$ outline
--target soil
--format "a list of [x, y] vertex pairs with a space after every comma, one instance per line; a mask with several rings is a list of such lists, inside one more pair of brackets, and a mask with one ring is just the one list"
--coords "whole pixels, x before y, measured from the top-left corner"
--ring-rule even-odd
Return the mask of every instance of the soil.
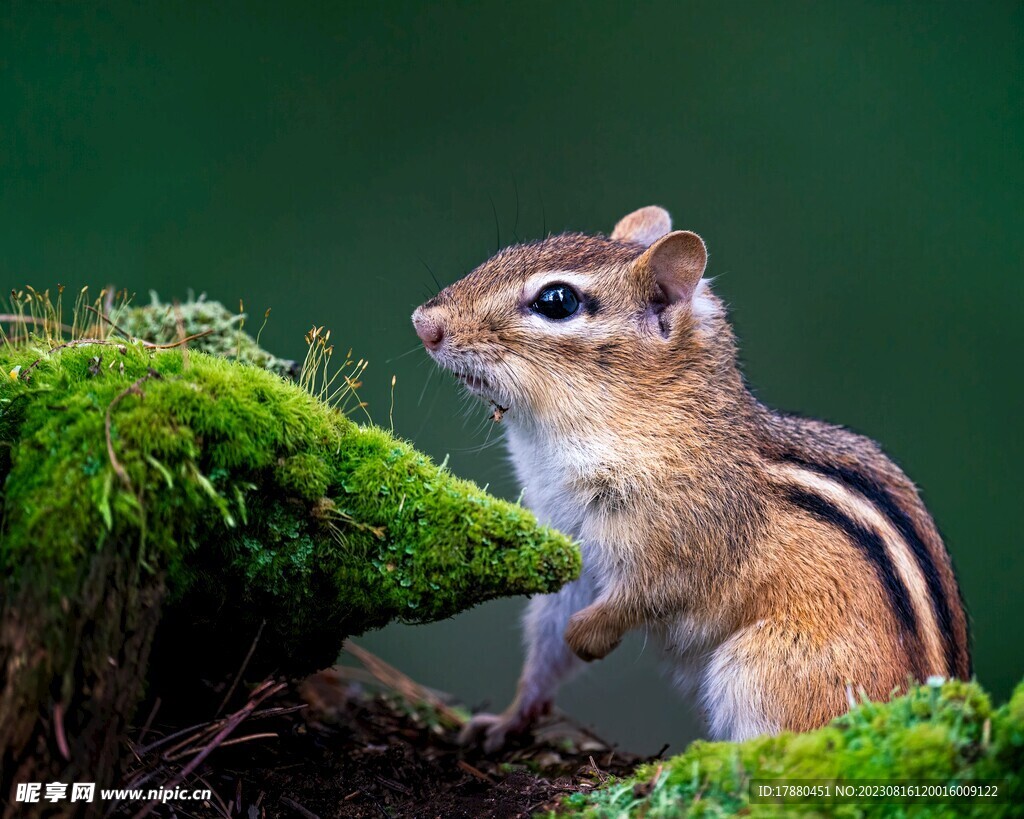
[[[105, 806], [116, 816], [136, 816], [148, 809], [150, 816], [261, 819], [265, 817], [375, 817], [435, 817], [472, 819], [526, 817], [555, 808], [564, 794], [595, 788], [611, 776], [627, 776], [642, 759], [614, 748], [564, 716], [554, 715], [536, 727], [535, 734], [518, 739], [502, 752], [491, 755], [458, 744], [457, 735], [466, 713], [451, 706], [445, 697], [420, 686], [359, 649], [367, 669], [341, 666], [321, 672], [302, 683], [241, 690], [220, 718], [184, 731], [160, 723], [158, 711], [128, 738], [135, 764], [126, 774], [122, 787], [152, 787], [211, 788], [214, 797], [206, 802], [173, 801], [149, 806], [139, 802]], [[223, 737], [225, 725], [235, 719], [238, 723]]]

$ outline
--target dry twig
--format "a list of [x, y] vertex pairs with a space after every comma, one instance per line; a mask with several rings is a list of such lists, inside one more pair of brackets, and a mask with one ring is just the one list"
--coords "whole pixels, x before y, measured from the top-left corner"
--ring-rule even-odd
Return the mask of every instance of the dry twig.
[[[271, 680], [266, 680], [252, 692], [249, 700], [245, 706], [225, 719], [221, 728], [217, 733], [177, 774], [164, 788], [169, 790], [175, 788], [199, 766], [216, 748], [220, 747], [235, 729], [256, 710], [260, 703], [287, 687], [285, 683], [275, 683]], [[146, 805], [135, 815], [134, 819], [144, 819], [160, 801], [154, 800]]]
[[[136, 337], [124, 330], [115, 323], [106, 315], [89, 305], [85, 305], [86, 308], [96, 314], [101, 319], [109, 324], [126, 338], [139, 341], [147, 349], [171, 349], [186, 344], [190, 341], [212, 334], [215, 330], [212, 327], [205, 330], [191, 335], [180, 337], [177, 341], [164, 344], [160, 344]], [[181, 327], [180, 316], [177, 322]]]
[[25, 324], [49, 326], [60, 329], [63, 332], [71, 332], [72, 328], [67, 325], [43, 317], [12, 314], [0, 314], [0, 323]]
[[464, 717], [457, 711], [446, 704], [436, 695], [397, 669], [350, 640], [346, 640], [342, 648], [361, 662], [376, 679], [402, 696], [407, 702], [414, 703], [420, 702], [425, 703], [435, 710], [444, 720], [450, 723], [449, 727], [461, 727], [465, 722]]
[[56, 703], [53, 708], [54, 730], [56, 743], [59, 751], [64, 759], [70, 761], [71, 756], [66, 736], [64, 724], [64, 707], [62, 703]]
[[318, 815], [309, 810], [299, 803], [292, 799], [286, 796], [281, 796], [279, 799], [280, 802], [298, 813], [306, 819], [321, 819]]
[[215, 712], [215, 716], [220, 714], [234, 693], [255, 651], [267, 621], [263, 619], [260, 625], [248, 651], [234, 679], [220, 704]]
[[461, 759], [457, 761], [457, 767], [476, 778], [491, 784], [495, 784], [495, 780], [489, 775], [465, 761]]

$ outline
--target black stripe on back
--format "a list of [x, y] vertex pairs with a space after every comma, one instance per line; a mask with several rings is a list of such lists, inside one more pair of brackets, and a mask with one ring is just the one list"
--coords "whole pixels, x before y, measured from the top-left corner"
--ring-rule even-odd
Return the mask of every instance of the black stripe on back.
[[[929, 550], [915, 524], [887, 489], [878, 482], [853, 469], [810, 462], [796, 455], [784, 455], [782, 459], [842, 483], [854, 489], [877, 508], [891, 523], [909, 547], [924, 578], [943, 641], [947, 675], [957, 676], [959, 648], [954, 640], [952, 611], [940, 575]], [[969, 668], [969, 659], [966, 664]]]
[[839, 528], [862, 553], [871, 565], [889, 600], [890, 605], [901, 627], [908, 639], [908, 655], [916, 678], [922, 679], [920, 642], [917, 629], [917, 619], [909, 593], [893, 564], [882, 540], [878, 534], [861, 526], [828, 500], [817, 494], [795, 487], [787, 487], [786, 496], [791, 503], [809, 513], [820, 521]]

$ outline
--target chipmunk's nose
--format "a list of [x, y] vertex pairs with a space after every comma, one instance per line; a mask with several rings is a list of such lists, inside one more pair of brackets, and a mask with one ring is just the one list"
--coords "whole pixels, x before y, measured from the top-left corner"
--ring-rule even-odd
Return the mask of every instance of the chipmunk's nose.
[[428, 315], [419, 307], [414, 313], [412, 319], [417, 334], [428, 350], [435, 351], [440, 347], [444, 339], [445, 333], [444, 323], [438, 317]]

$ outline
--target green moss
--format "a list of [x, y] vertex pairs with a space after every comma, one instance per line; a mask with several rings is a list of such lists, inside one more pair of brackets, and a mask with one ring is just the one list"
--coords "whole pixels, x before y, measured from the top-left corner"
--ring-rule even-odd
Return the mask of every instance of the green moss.
[[[128, 549], [149, 572], [166, 572], [171, 615], [193, 630], [201, 624], [218, 632], [270, 621], [267, 645], [278, 645], [283, 656], [319, 645], [318, 656], [335, 651], [344, 637], [395, 619], [416, 623], [442, 618], [494, 597], [552, 591], [579, 573], [579, 551], [564, 536], [538, 526], [530, 513], [456, 478], [383, 429], [361, 426], [273, 373], [191, 350], [187, 368], [180, 350], [148, 350], [140, 344], [114, 342], [62, 348], [6, 350], [0, 382], [0, 449], [4, 454], [4, 517], [0, 564], [8, 591], [22, 582], [45, 583], [55, 599], [73, 596], [91, 557], [108, 548]], [[107, 449], [105, 421], [109, 415], [111, 452]]]
[[117, 326], [129, 335], [158, 344], [173, 343], [180, 338], [183, 330], [185, 336], [209, 333], [190, 342], [190, 348], [231, 360], [237, 360], [257, 366], [283, 376], [295, 376], [299, 372], [296, 362], [275, 357], [259, 346], [254, 338], [242, 328], [249, 328], [258, 331], [264, 319], [246, 324], [247, 314], [232, 312], [219, 302], [206, 300], [205, 295], [176, 305], [161, 302], [155, 293], [150, 293], [150, 305], [117, 311]]
[[326, 495], [331, 475], [328, 467], [324, 460], [316, 455], [307, 453], [300, 453], [280, 458], [274, 470], [274, 477], [280, 488], [285, 492], [308, 501], [314, 501]]
[[[1010, 702], [996, 710], [978, 684], [950, 681], [921, 686], [887, 703], [865, 702], [823, 728], [809, 733], [759, 737], [740, 743], [695, 741], [684, 753], [663, 763], [640, 766], [633, 779], [614, 781], [589, 794], [574, 794], [565, 800], [558, 814], [604, 819], [630, 816], [663, 817], [744, 815], [749, 816], [777, 816], [784, 811], [804, 816], [1019, 816], [1024, 799], [1024, 683], [1018, 686]], [[927, 780], [951, 785], [997, 780], [1004, 798], [998, 803], [983, 800], [896, 804], [793, 802], [787, 804], [751, 802], [751, 780], [830, 780]]]

